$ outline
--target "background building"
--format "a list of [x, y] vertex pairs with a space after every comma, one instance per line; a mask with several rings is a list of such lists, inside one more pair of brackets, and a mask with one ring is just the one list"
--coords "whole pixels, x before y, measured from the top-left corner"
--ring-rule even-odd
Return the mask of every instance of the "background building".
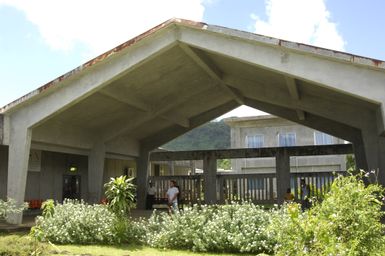
[[[272, 115], [263, 115], [265, 116], [228, 118], [224, 121], [231, 127], [231, 148], [252, 148], [275, 147], [314, 145], [339, 144], [343, 144], [344, 140], [329, 135], [298, 124]], [[291, 172], [311, 172], [342, 171], [346, 170], [346, 155], [328, 155], [326, 156], [294, 156], [290, 158]], [[249, 159], [236, 159], [232, 160], [232, 168], [235, 172], [242, 173], [275, 173], [275, 158], [265, 158]]]

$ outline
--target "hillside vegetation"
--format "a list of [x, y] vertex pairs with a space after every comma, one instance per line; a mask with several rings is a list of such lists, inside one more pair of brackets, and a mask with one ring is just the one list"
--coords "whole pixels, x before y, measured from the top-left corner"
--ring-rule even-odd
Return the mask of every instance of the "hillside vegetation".
[[225, 149], [230, 148], [230, 128], [227, 124], [222, 121], [213, 121], [196, 128], [185, 134], [162, 146], [164, 148], [168, 150], [178, 151], [189, 150], [219, 149]]

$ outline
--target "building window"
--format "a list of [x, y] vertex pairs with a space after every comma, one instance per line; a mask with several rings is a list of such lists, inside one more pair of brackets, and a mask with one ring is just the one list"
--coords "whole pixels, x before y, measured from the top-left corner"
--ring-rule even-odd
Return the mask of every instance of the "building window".
[[278, 139], [279, 145], [280, 147], [284, 147], [295, 146], [296, 144], [296, 134], [294, 133], [281, 133], [278, 135]]
[[264, 135], [248, 135], [247, 134], [245, 143], [248, 148], [259, 148], [263, 147], [264, 143]]
[[315, 145], [324, 145], [333, 144], [333, 137], [330, 135], [317, 131], [315, 131], [314, 134], [314, 141]]

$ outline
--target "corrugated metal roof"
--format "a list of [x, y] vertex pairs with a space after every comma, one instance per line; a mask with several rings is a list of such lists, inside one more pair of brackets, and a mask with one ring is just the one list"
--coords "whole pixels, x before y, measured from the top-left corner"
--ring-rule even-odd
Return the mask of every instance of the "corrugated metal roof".
[[6, 105], [0, 109], [0, 113], [3, 113], [19, 104], [28, 100], [35, 96], [40, 94], [54, 87], [61, 82], [73, 76], [94, 65], [103, 61], [109, 57], [118, 53], [155, 33], [160, 30], [173, 24], [177, 24], [198, 29], [200, 29], [235, 37], [246, 40], [254, 41], [267, 44], [271, 44], [276, 46], [324, 56], [350, 62], [355, 64], [364, 65], [376, 68], [385, 69], [385, 62], [380, 60], [360, 56], [338, 51], [323, 48], [300, 43], [293, 42], [275, 38], [237, 30], [219, 26], [209, 25], [205, 23], [175, 18], [167, 21], [141, 34], [118, 46], [96, 57], [74, 69], [40, 87], [37, 89]]

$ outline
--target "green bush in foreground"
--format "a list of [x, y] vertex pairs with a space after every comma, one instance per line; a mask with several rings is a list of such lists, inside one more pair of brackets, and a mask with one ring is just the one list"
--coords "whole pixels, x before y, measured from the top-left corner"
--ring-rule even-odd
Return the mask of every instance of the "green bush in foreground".
[[362, 180], [362, 175], [350, 175], [346, 177], [341, 176], [335, 179], [331, 187], [330, 192], [326, 194], [323, 202], [316, 205], [307, 212], [302, 213], [299, 206], [295, 204], [285, 206], [278, 212], [274, 213], [272, 224], [270, 228], [277, 240], [277, 244], [275, 248], [276, 255], [379, 255], [385, 255], [385, 249], [384, 226], [380, 221], [382, 214], [381, 209], [384, 189], [381, 186], [373, 184], [366, 186]]
[[104, 185], [105, 189], [106, 189], [105, 194], [108, 201], [108, 207], [117, 215], [122, 218], [127, 217], [130, 211], [130, 209], [134, 207], [135, 203], [134, 204], [136, 187], [133, 183], [133, 178], [128, 178], [124, 175], [116, 178], [112, 178], [109, 182]]
[[105, 243], [115, 244], [120, 243], [142, 243], [151, 247], [213, 252], [262, 253], [280, 255], [349, 255], [353, 256], [368, 255], [385, 255], [385, 229], [381, 222], [384, 189], [378, 185], [365, 185], [362, 180], [363, 174], [337, 177], [321, 203], [317, 203], [308, 211], [302, 212], [299, 204], [290, 204], [268, 210], [259, 207], [250, 203], [234, 204], [229, 205], [195, 206], [186, 209], [180, 213], [170, 216], [165, 213], [156, 213], [147, 221], [138, 221], [134, 222], [115, 214], [104, 205], [89, 205], [75, 201], [67, 201], [62, 205], [57, 205], [43, 217], [39, 217], [32, 234], [42, 241], [50, 241], [55, 243], [76, 244]]
[[66, 200], [61, 204], [57, 204], [49, 214], [37, 217], [36, 224], [31, 233], [34, 236], [41, 241], [48, 241], [61, 244], [82, 244], [105, 243], [113, 243], [117, 238], [117, 234], [115, 231], [115, 224], [118, 222], [116, 216], [103, 205], [90, 205], [74, 200]]
[[196, 251], [227, 252], [260, 253], [272, 253], [274, 243], [266, 229], [269, 223], [269, 212], [255, 205], [247, 203], [242, 204], [238, 204], [211, 206], [194, 206], [191, 208], [187, 208], [180, 214], [173, 215], [171, 219], [167, 214], [153, 215], [146, 226], [146, 235], [145, 240], [151, 246], [161, 248], [173, 248], [188, 249]]

